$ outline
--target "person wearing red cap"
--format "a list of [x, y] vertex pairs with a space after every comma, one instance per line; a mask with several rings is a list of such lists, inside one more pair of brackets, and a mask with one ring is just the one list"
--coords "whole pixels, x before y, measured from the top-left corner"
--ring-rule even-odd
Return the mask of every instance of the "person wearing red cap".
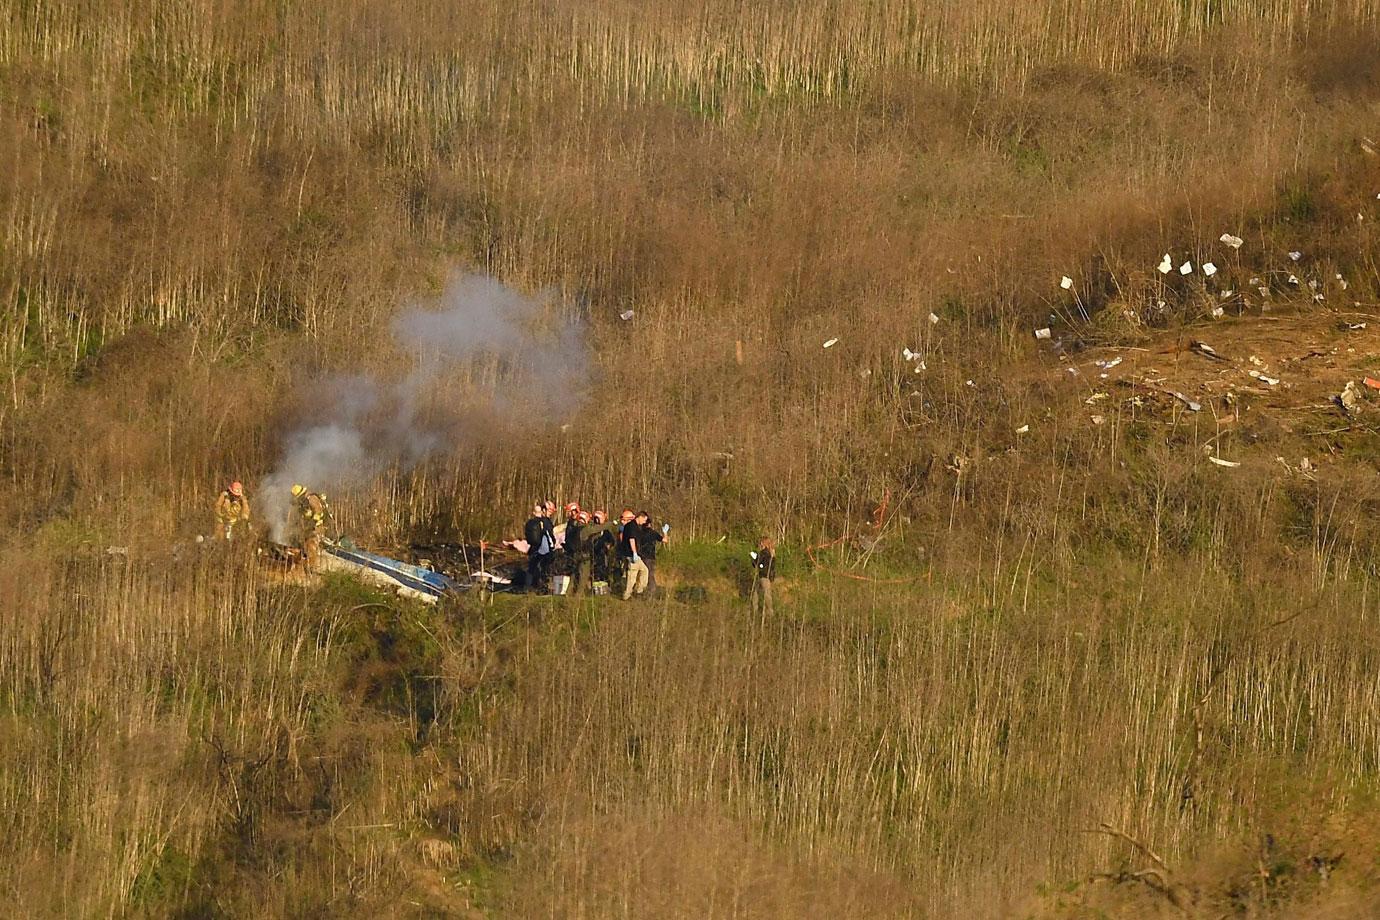
[[246, 530], [250, 516], [250, 508], [242, 483], [234, 480], [225, 490], [221, 491], [215, 505], [216, 535], [228, 541], [232, 539], [236, 526], [243, 524]]

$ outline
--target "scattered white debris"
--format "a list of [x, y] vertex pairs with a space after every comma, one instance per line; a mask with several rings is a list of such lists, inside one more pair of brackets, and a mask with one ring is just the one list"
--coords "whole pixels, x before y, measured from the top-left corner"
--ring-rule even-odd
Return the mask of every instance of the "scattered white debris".
[[1265, 365], [1263, 361], [1259, 357], [1255, 355], [1250, 355], [1248, 359], [1251, 364], [1257, 367], [1264, 367]]
[[629, 321], [633, 318], [635, 314], [633, 310], [629, 309], [624, 311], [619, 314], [621, 320], [625, 321]]
[[1323, 302], [1325, 299], [1325, 295], [1319, 293], [1315, 294], [1313, 299], [1317, 302]]
[[1224, 360], [1220, 354], [1216, 352], [1214, 348], [1208, 344], [1204, 342], [1193, 340], [1190, 345], [1190, 350], [1216, 360]]
[[1161, 274], [1167, 274], [1171, 271], [1173, 266], [1171, 256], [1169, 253], [1165, 253], [1161, 262], [1157, 267]]
[[965, 385], [969, 387], [975, 387], [975, 383], [973, 379], [969, 379], [965, 381]]
[[1302, 255], [1302, 251], [1290, 251], [1288, 255], [1290, 259], [1297, 262], [1301, 259]]
[[1060, 283], [1060, 287], [1065, 290], [1070, 290], [1073, 285], [1073, 279], [1068, 276], [1062, 276]]
[[1030, 426], [1027, 424], [1025, 424], [1015, 430], [1015, 434], [1027, 434], [1030, 430]]
[[1187, 406], [1187, 408], [1194, 412], [1200, 411], [1202, 407], [1199, 403], [1190, 399], [1185, 395], [1176, 391], [1171, 394]]
[[758, 559], [758, 554], [754, 551], [750, 551], [749, 554], [750, 558], [754, 560]]
[[1270, 386], [1274, 386], [1280, 384], [1280, 379], [1269, 376], [1257, 370], [1252, 370], [1247, 373], [1252, 378], [1265, 383]]
[[1090, 417], [1092, 422], [1095, 426], [1099, 426], [1105, 423], [1105, 418], [1101, 415], [1094, 415]]
[[1235, 295], [1234, 289], [1228, 289], [1221, 292], [1219, 296], [1224, 299], [1227, 299]]
[[1231, 461], [1215, 456], [1209, 456], [1209, 461], [1216, 465], [1229, 468], [1236, 468], [1240, 466], [1240, 462]]
[[1354, 381], [1348, 381], [1341, 393], [1334, 397], [1334, 401], [1348, 414], [1354, 413], [1359, 408], [1360, 400]]
[[1089, 396], [1085, 401], [1085, 405], [1093, 405], [1098, 402], [1109, 397], [1108, 392], [1097, 392]]
[[936, 313], [930, 312], [928, 317], [929, 321], [932, 325], [939, 324], [940, 318]]
[[1108, 369], [1113, 368], [1122, 363], [1123, 359], [1120, 355], [1111, 359], [1101, 359], [1094, 362], [1097, 367]]
[[1312, 290], [1317, 290], [1318, 284], [1317, 279], [1313, 279], [1308, 281], [1308, 287]]
[[1343, 277], [1340, 273], [1335, 274], [1335, 279], [1343, 290], [1347, 290], [1349, 286], [1347, 281]]
[[833, 347], [840, 340], [836, 337], [828, 340], [824, 342], [822, 348], [827, 349]]
[[872, 372], [869, 368], [862, 368], [859, 372], [860, 378], [865, 379], [871, 376]]
[[1036, 329], [1034, 333], [1036, 339], [1043, 340], [1047, 340], [1051, 338], [1052, 333], [1049, 327]]
[[1257, 288], [1259, 294], [1263, 297], [1269, 298], [1270, 294], [1268, 288], [1264, 286], [1261, 286]]
[[927, 369], [926, 363], [922, 360], [917, 362], [914, 368], [913, 372], [918, 374]]
[[1287, 279], [1287, 283], [1294, 285], [1299, 285], [1299, 280], [1294, 274], [1290, 274]]
[[1234, 249], [1239, 249], [1243, 244], [1244, 240], [1229, 233], [1225, 233], [1218, 239], [1223, 243]]
[[1186, 261], [1179, 267], [1180, 274], [1185, 276], [1191, 274], [1193, 271], [1193, 266], [1191, 260], [1190, 261]]
[[908, 362], [913, 360], [919, 356], [920, 353], [914, 352], [907, 347], [903, 347], [901, 352], [904, 359]]
[[1215, 319], [1219, 319], [1223, 317], [1225, 312], [1222, 307], [1218, 306], [1213, 308], [1210, 312], [1210, 315]]
[[1068, 373], [1072, 375], [1076, 375], [1079, 373], [1077, 367], [1070, 367], [1066, 369]]

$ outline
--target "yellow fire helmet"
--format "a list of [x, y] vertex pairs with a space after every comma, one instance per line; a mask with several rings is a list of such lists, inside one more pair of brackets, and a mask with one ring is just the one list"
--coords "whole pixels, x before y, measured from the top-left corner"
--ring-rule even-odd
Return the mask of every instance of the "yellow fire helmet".
[[293, 496], [301, 496], [306, 490], [304, 486], [300, 484], [293, 484], [291, 488], [291, 492]]

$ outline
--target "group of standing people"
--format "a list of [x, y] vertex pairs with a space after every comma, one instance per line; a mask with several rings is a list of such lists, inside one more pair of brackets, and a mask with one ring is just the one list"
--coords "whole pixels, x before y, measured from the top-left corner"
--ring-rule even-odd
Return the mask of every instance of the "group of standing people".
[[655, 575], [658, 548], [669, 539], [670, 526], [653, 527], [649, 513], [625, 508], [614, 523], [603, 510], [585, 511], [574, 501], [564, 505], [564, 524], [555, 524], [556, 504], [548, 500], [536, 504], [524, 528], [524, 538], [528, 545], [527, 587], [529, 591], [543, 591], [558, 568], [572, 579], [570, 594], [608, 593], [616, 575], [623, 575], [623, 600], [657, 591]]
[[[656, 563], [659, 548], [669, 540], [670, 525], [654, 526], [648, 512], [624, 508], [617, 521], [610, 521], [604, 510], [584, 511], [576, 501], [564, 505], [564, 523], [556, 524], [556, 504], [549, 500], [536, 503], [523, 531], [528, 547], [527, 590], [545, 591], [556, 571], [571, 577], [570, 594], [609, 594], [612, 584], [621, 577], [623, 601], [657, 592]], [[293, 520], [293, 542], [298, 544], [307, 572], [317, 572], [326, 524], [330, 511], [324, 495], [295, 483], [291, 488]], [[214, 510], [217, 537], [229, 541], [249, 526], [250, 506], [242, 483], [236, 480], [218, 494]], [[775, 541], [763, 536], [752, 556], [753, 572], [750, 599], [752, 610], [773, 613], [772, 584], [776, 576]]]

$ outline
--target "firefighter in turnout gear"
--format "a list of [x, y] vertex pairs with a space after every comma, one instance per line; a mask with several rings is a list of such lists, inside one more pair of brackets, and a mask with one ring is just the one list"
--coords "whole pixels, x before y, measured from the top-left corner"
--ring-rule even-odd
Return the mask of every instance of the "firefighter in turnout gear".
[[241, 482], [234, 481], [224, 490], [219, 493], [214, 509], [216, 524], [215, 535], [227, 541], [231, 540], [238, 524], [247, 528], [250, 517], [250, 508]]
[[294, 484], [291, 489], [299, 541], [307, 571], [314, 574], [318, 569], [321, 549], [325, 531], [325, 522], [329, 514], [329, 508], [324, 495], [309, 491], [302, 484]]

